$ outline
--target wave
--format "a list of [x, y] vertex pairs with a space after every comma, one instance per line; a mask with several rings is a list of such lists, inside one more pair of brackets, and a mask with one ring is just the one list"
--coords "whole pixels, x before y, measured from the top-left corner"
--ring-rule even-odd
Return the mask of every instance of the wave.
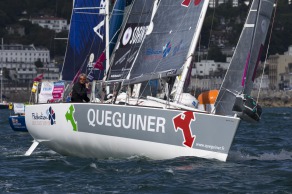
[[254, 156], [245, 153], [244, 155], [241, 151], [230, 152], [228, 159], [229, 160], [237, 161], [240, 160], [244, 161], [249, 160], [269, 161], [277, 161], [288, 160], [292, 160], [292, 152], [286, 151], [287, 150], [282, 150], [278, 153], [265, 153]]

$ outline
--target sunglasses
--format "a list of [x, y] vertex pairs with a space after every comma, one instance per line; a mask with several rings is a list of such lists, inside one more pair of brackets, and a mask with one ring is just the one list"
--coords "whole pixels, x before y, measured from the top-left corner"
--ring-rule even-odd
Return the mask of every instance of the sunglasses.
[[86, 78], [80, 78], [80, 80], [86, 80]]

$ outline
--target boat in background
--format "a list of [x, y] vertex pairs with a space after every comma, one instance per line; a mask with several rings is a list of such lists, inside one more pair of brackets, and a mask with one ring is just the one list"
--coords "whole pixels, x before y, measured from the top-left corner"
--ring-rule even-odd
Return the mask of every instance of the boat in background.
[[0, 109], [8, 109], [9, 107], [9, 103], [5, 101], [4, 101], [0, 103]]
[[[230, 67], [230, 72], [237, 70], [239, 75], [232, 77], [232, 83], [236, 84], [236, 89], [226, 81], [230, 81], [227, 75], [219, 92], [213, 112], [198, 109], [190, 103], [183, 104], [184, 96], [183, 89], [199, 37], [209, 1], [197, 0], [134, 0], [129, 13], [125, 21], [111, 59], [111, 65], [105, 81], [100, 83], [103, 87], [107, 84], [113, 84], [112, 99], [106, 101], [102, 100], [97, 103], [74, 103], [40, 104], [28, 106], [25, 111], [27, 128], [34, 141], [25, 155], [30, 155], [40, 143], [61, 154], [89, 158], [129, 157], [135, 155], [144, 156], [154, 159], [167, 159], [184, 156], [192, 156], [209, 159], [226, 160], [240, 121], [245, 119], [232, 111], [236, 99], [240, 94], [235, 91], [245, 91], [244, 95], [249, 95], [249, 90], [245, 86], [250, 87], [257, 62], [253, 60], [260, 55], [259, 45], [265, 39], [273, 9], [274, 0], [254, 0], [245, 24]], [[161, 99], [153, 96], [140, 97], [141, 91], [144, 92], [143, 85], [149, 81], [158, 79], [166, 82], [165, 99]], [[178, 76], [180, 77], [174, 94], [170, 97], [172, 80]], [[235, 97], [228, 100], [231, 105], [222, 100], [226, 93], [231, 92]], [[115, 100], [120, 97], [119, 93], [125, 96], [124, 102]], [[234, 67], [237, 63], [241, 65]]]
[[3, 73], [2, 68], [0, 71], [1, 81], [0, 96], [0, 109], [8, 109], [9, 107], [9, 103], [7, 101], [3, 101], [3, 91], [2, 93], [3, 89], [3, 85], [2, 87], [3, 83]]
[[15, 131], [26, 132], [28, 131], [26, 127], [25, 120], [25, 105], [22, 103], [13, 103], [13, 108], [14, 114], [10, 116], [9, 117], [9, 123], [11, 128]]

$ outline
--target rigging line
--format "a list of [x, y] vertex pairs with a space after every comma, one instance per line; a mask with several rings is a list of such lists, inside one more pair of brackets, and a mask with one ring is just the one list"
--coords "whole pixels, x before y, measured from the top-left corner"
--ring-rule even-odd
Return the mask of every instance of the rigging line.
[[[138, 54], [137, 54], [134, 61], [132, 62], [132, 66], [130, 67], [130, 71], [129, 71], [127, 76], [129, 75], [133, 67], [133, 65], [135, 61]], [[143, 39], [142, 43], [141, 43], [139, 48], [138, 51], [139, 52], [145, 39], [146, 35], [146, 33]], [[124, 78], [121, 84], [121, 87], [119, 93], [123, 88], [125, 79]], [[132, 5], [131, 9], [129, 13], [129, 17], [127, 18], [129, 18], [133, 7], [136, 1], [134, 1]], [[139, 20], [138, 24], [140, 24], [141, 18], [141, 17], [144, 13], [144, 12], [142, 13], [141, 11]], [[144, 10], [145, 5], [146, 1], [144, 1], [143, 9], [141, 10]], [[130, 63], [128, 62], [126, 62], [125, 67]], [[134, 43], [131, 47], [132, 48], [134, 47]], [[153, 1], [153, 8], [154, 6], [154, 2], [156, 1]], [[145, 21], [143, 24], [145, 24], [146, 20]], [[152, 21], [151, 19], [150, 23]], [[149, 12], [148, 15], [149, 17]], [[151, 13], [152, 15], [152, 12]], [[139, 100], [139, 97], [138, 98]]]
[[[126, 13], [126, 15], [122, 23], [122, 27], [120, 27], [121, 31], [122, 32], [124, 31], [126, 24], [130, 16], [131, 12], [132, 9], [135, 2], [135, 0], [133, 0], [133, 2], [128, 6], [130, 6], [128, 11], [124, 12]], [[114, 57], [110, 57], [112, 58], [109, 64], [109, 68], [105, 78], [105, 80], [109, 77], [113, 63]], [[113, 53], [112, 56], [115, 56], [115, 53], [118, 48], [115, 46], [112, 52]], [[117, 42], [120, 41], [121, 37], [122, 37], [122, 33], [121, 33], [119, 33], [119, 36]], [[119, 93], [122, 88], [121, 86], [120, 89], [120, 90], [118, 91]]]
[[[203, 57], [200, 55], [201, 51], [201, 39], [202, 41], [201, 37], [202, 37], [200, 32], [199, 42], [199, 46], [198, 50], [199, 48], [198, 55], [198, 59], [197, 63], [195, 58], [194, 63], [196, 67], [198, 65], [196, 64], [200, 62], [200, 57]], [[194, 93], [194, 97], [197, 91], [198, 77], [197, 73], [195, 73], [195, 78]], [[192, 63], [192, 67], [193, 69], [193, 65]], [[193, 91], [193, 87], [192, 85], [192, 89]], [[197, 67], [196, 70], [197, 72]]]
[[272, 35], [272, 31], [274, 26], [275, 18], [277, 10], [277, 8], [278, 0], [276, 0], [274, 6], [275, 4], [275, 9], [272, 22], [270, 33], [268, 44], [267, 52], [266, 53], [264, 65], [262, 74], [261, 78], [260, 85], [257, 96], [257, 100], [256, 102], [258, 103], [260, 93], [262, 84], [262, 80], [263, 80], [264, 73], [266, 66], [268, 55], [269, 52], [271, 39]]
[[[67, 42], [66, 49], [63, 63], [60, 75], [59, 80], [62, 80], [64, 67], [65, 61], [67, 55], [68, 47], [69, 49], [69, 44], [70, 44], [68, 40]], [[70, 20], [70, 22], [72, 22], [73, 16], [74, 2], [73, 0], [72, 10]], [[69, 40], [70, 36], [71, 27], [70, 29], [69, 27], [68, 35], [67, 39]]]
[[[114, 16], [112, 15], [120, 15], [122, 14], [123, 15], [125, 14], [125, 10], [115, 9], [115, 7], [117, 3], [117, 1], [115, 1], [115, 5], [114, 3], [113, 8], [109, 14], [110, 14], [109, 19], [109, 24], [111, 20], [111, 18]], [[119, 29], [117, 29], [115, 33], [111, 39], [110, 39], [108, 43], [106, 43], [105, 48], [103, 52], [106, 52], [107, 48], [111, 46], [110, 45], [114, 42], [113, 41], [118, 34], [120, 33], [122, 28], [120, 26]], [[110, 58], [105, 60], [109, 60], [109, 67], [107, 73], [105, 70], [104, 75], [103, 81], [104, 80], [106, 80], [109, 75], [109, 73], [111, 69], [113, 58], [114, 57], [108, 57]], [[114, 14], [115, 10], [117, 12], [121, 12], [121, 14], [119, 13], [115, 14]], [[111, 52], [114, 53], [114, 50]], [[117, 42], [119, 41], [118, 39]], [[109, 34], [108, 35], [109, 37]]]
[[[83, 69], [84, 65], [86, 61], [89, 56], [89, 55], [88, 53], [84, 60], [82, 64], [78, 70], [77, 72], [82, 69]], [[74, 13], [77, 13], [73, 11], [75, 10], [73, 9], [78, 9], [79, 8], [74, 8], [74, 4], [73, 3], [73, 8], [71, 15], [71, 20], [70, 20], [72, 24], [72, 21]], [[91, 45], [89, 50], [90, 52], [92, 48], [95, 41], [96, 35], [96, 33], [93, 40], [91, 43]], [[66, 58], [68, 47], [68, 45], [70, 41], [69, 42], [68, 40], [65, 54], [65, 58]], [[70, 27], [68, 35], [68, 38], [69, 40], [71, 29]], [[61, 71], [61, 76], [59, 77], [62, 77], [62, 73], [64, 68], [64, 63]], [[89, 15], [93, 13], [87, 12], [84, 14]], [[99, 49], [101, 44], [101, 42], [99, 45]], [[77, 22], [78, 22], [78, 20], [74, 21]], [[64, 62], [65, 64], [65, 59]], [[84, 19], [83, 21], [85, 21]], [[89, 34], [88, 36], [90, 36]], [[75, 54], [75, 51], [74, 52]]]
[[[227, 88], [224, 88], [221, 83], [221, 86], [220, 91], [223, 91], [223, 95], [222, 93], [220, 100], [219, 98], [218, 101], [216, 101], [218, 100], [216, 99], [214, 107], [214, 108], [212, 112], [213, 113], [215, 113], [216, 109], [218, 106], [219, 104], [221, 108], [222, 107], [224, 110], [224, 107], [222, 105], [222, 101], [223, 103], [224, 101], [223, 102], [222, 100], [224, 96], [227, 91]], [[219, 93], [217, 97], [218, 98], [219, 95]], [[220, 104], [219, 102], [221, 102]], [[218, 103], [216, 103], [217, 102], [218, 102]]]
[[[151, 13], [151, 17], [153, 17], [152, 16], [153, 12], [154, 11], [156, 12], [154, 13], [153, 18], [151, 18], [151, 19], [150, 24], [149, 24], [150, 26], [153, 21], [158, 9], [161, 2], [162, 1], [158, 1], [154, 0], [153, 3], [153, 8]], [[150, 78], [147, 82], [147, 83], [142, 91], [141, 93], [140, 91], [140, 95], [138, 95], [137, 101], [136, 103], [138, 104], [139, 99], [142, 98], [142, 95], [145, 91], [147, 87], [148, 84], [149, 86], [150, 82]], [[145, 42], [146, 35], [146, 33], [144, 39], [143, 37], [143, 42], [142, 42], [138, 51], [138, 53], [139, 53], [142, 47], [144, 40]], [[154, 9], [155, 5], [156, 2], [157, 4], [156, 10], [155, 11]], [[132, 67], [129, 73], [130, 74], [132, 70]], [[137, 53], [136, 57], [136, 59], [138, 55]], [[133, 68], [133, 65], [132, 66]]]
[[[104, 52], [106, 52], [108, 48], [112, 44], [114, 39], [118, 33], [119, 31], [120, 33], [121, 28], [121, 26], [115, 33], [111, 39], [108, 43], [105, 43], [105, 47], [103, 51]], [[109, 19], [108, 24], [104, 24], [107, 25], [109, 25], [110, 21], [113, 16], [114, 11], [122, 12], [124, 15], [124, 11], [123, 10], [115, 9], [115, 7], [117, 3], [117, 1], [115, 1], [115, 5], [114, 3], [113, 8], [109, 14]], [[110, 58], [105, 60], [109, 60], [109, 67], [107, 72], [105, 68], [104, 75], [104, 76], [102, 80], [106, 80], [106, 78], [107, 78], [111, 68], [111, 57], [108, 57]], [[105, 36], [109, 36], [109, 34], [105, 34]], [[116, 15], [120, 15], [118, 12]], [[110, 4], [106, 5], [106, 6], [110, 6], [108, 5]]]
[[[98, 34], [94, 33], [93, 40], [92, 39], [91, 44], [87, 54], [82, 64], [82, 69], [84, 67], [85, 63], [86, 63], [89, 56], [90, 56], [90, 52], [92, 51], [93, 45], [95, 41], [97, 35]], [[87, 40], [91, 39], [90, 38], [90, 33], [88, 33], [87, 36]], [[99, 50], [98, 48], [99, 51], [101, 46], [101, 41], [98, 46], [99, 46]], [[85, 20], [86, 19], [82, 20], [85, 21]], [[87, 73], [87, 68], [86, 71]]]
[[213, 0], [213, 5], [215, 5], [214, 8], [212, 18], [211, 27], [210, 31], [208, 44], [207, 49], [206, 61], [208, 58], [208, 56], [209, 52], [208, 52], [210, 47], [211, 41], [211, 37], [213, 29], [215, 14], [216, 8], [217, 6], [215, 4], [215, 0]]
[[[215, 14], [216, 6], [214, 6], [211, 25], [210, 31], [208, 44], [207, 49], [207, 54], [205, 59], [207, 62], [208, 58], [208, 54], [209, 54], [208, 52], [210, 47], [211, 41], [211, 37], [213, 29]], [[196, 72], [195, 81], [195, 92], [196, 94], [197, 86], [197, 85], [199, 81], [197, 73]], [[204, 71], [206, 71], [206, 62], [204, 66]], [[213, 5], [215, 5], [215, 0], [213, 0]], [[198, 62], [200, 62], [200, 59], [198, 55]], [[200, 41], [201, 39], [201, 34], [200, 36]], [[204, 56], [203, 54], [202, 59]], [[201, 90], [202, 92], [202, 87]], [[199, 51], [198, 53], [200, 53]], [[200, 47], [199, 48], [200, 50]]]
[[[204, 11], [206, 13], [203, 13], [204, 6], [204, 4], [203, 2], [202, 9], [199, 11], [198, 16], [199, 16], [196, 24], [194, 33], [192, 38], [191, 43], [189, 46], [188, 55], [190, 54], [190, 56], [187, 56], [187, 57], [184, 63], [184, 67], [186, 64], [188, 67], [188, 68], [192, 68], [192, 61], [191, 59], [189, 63], [188, 61], [189, 57], [192, 57], [192, 60], [195, 52], [198, 40], [201, 33], [203, 22], [203, 20], [201, 24], [200, 17], [201, 19], [204, 14], [204, 18], [205, 18], [207, 10]], [[176, 91], [174, 98], [174, 100], [178, 102], [178, 103], [183, 99], [181, 98], [188, 74], [188, 72], [184, 72], [187, 68], [184, 68], [180, 75], [181, 77], [177, 84]], [[196, 37], [196, 33], [198, 33], [198, 38]], [[190, 71], [190, 69], [187, 70]], [[178, 92], [179, 90], [179, 94]], [[185, 15], [186, 17], [186, 14]]]
[[[82, 70], [84, 66], [87, 61], [87, 60], [90, 55], [92, 51], [93, 46], [96, 39], [97, 35], [95, 32], [94, 35], [92, 42], [91, 40], [91, 45], [89, 50], [88, 51], [87, 56], [86, 56], [82, 65], [79, 70]], [[102, 42], [99, 42], [98, 47], [98, 49], [96, 50], [100, 51], [102, 46]], [[106, 50], [107, 46], [105, 46], [105, 49], [101, 52], [104, 52]], [[90, 38], [90, 34], [88, 34], [89, 39]], [[87, 71], [89, 69], [86, 69], [86, 73]]]

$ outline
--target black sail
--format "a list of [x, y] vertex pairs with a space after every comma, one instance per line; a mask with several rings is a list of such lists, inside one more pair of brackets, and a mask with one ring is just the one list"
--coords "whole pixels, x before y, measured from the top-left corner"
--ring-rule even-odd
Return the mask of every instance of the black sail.
[[222, 84], [217, 98], [215, 104], [215, 113], [221, 115], [234, 115], [232, 109], [236, 99], [236, 95], [242, 93], [250, 95], [252, 88], [255, 73], [257, 65], [259, 62], [261, 52], [263, 48], [264, 43], [268, 29], [273, 8], [274, 0], [254, 0], [252, 4], [246, 21], [238, 43], [226, 74]]

